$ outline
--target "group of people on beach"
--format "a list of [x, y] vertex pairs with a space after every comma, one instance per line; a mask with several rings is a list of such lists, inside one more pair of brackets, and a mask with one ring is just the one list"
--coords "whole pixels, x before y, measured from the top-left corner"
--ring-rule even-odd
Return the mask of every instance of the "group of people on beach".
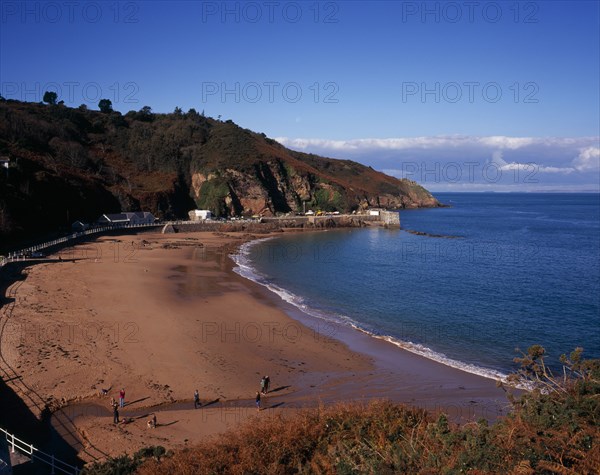
[[[122, 388], [119, 393], [119, 403], [112, 396], [111, 401], [111, 405], [113, 409], [113, 424], [127, 424], [134, 421], [130, 418], [124, 417], [120, 420], [119, 412], [119, 408], [123, 408], [125, 405], [125, 390], [126, 389]], [[147, 428], [157, 428], [157, 418], [155, 413], [153, 413], [151, 418], [147, 422]], [[103, 394], [107, 394], [107, 391], [103, 391]]]
[[[128, 418], [119, 419], [119, 408], [123, 408], [125, 405], [125, 390], [123, 387], [119, 393], [119, 402], [118, 405], [114, 398], [111, 398], [111, 405], [113, 409], [113, 423], [117, 424], [121, 423], [125, 424], [129, 422]], [[257, 409], [260, 412], [261, 398], [261, 392], [264, 396], [269, 392], [270, 380], [269, 376], [262, 376], [260, 383], [260, 391], [257, 391], [255, 401]], [[194, 410], [202, 406], [200, 400], [198, 388], [194, 392]], [[157, 424], [155, 413], [152, 418], [147, 421], [148, 428], [155, 428]], [[108, 393], [103, 391], [104, 394]]]
[[[124, 424], [130, 421], [125, 417], [120, 421], [119, 414], [119, 408], [124, 408], [125, 404], [125, 390], [123, 387], [119, 392], [119, 403], [113, 398], [115, 397], [111, 398], [111, 405], [113, 409], [113, 423], [116, 424], [122, 423]], [[103, 391], [104, 395], [108, 391]]]
[[264, 376], [261, 378], [260, 385], [260, 393], [258, 390], [256, 393], [255, 402], [257, 409], [257, 411], [260, 411], [261, 399], [261, 392], [264, 396], [265, 395], [267, 394], [269, 390], [270, 380], [269, 376]]

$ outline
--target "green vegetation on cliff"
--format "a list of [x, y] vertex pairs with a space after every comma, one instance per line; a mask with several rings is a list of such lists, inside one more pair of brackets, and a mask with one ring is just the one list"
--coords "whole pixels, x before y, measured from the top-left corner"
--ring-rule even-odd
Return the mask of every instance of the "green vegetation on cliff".
[[219, 215], [269, 215], [301, 211], [304, 205], [326, 211], [350, 211], [371, 206], [390, 208], [405, 208], [439, 205], [425, 189], [413, 182], [394, 178], [352, 161], [332, 159], [291, 151], [264, 135], [240, 127], [230, 121], [224, 122], [207, 117], [192, 109], [185, 114], [179, 109], [170, 114], [156, 114], [147, 106], [123, 115], [113, 110], [109, 103], [102, 102], [102, 111], [90, 111], [87, 107], [69, 108], [61, 104], [42, 104], [0, 100], [0, 157], [10, 159], [9, 173], [0, 173], [0, 238], [28, 236], [70, 225], [75, 220], [90, 221], [107, 212], [146, 210], [161, 218], [184, 218], [193, 207], [207, 208]]

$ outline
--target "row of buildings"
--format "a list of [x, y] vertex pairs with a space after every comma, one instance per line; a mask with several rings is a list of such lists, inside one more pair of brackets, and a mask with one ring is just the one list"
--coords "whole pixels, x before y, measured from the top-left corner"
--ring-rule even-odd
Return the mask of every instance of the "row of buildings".
[[[111, 214], [104, 214], [92, 225], [78, 221], [72, 224], [73, 231], [83, 231], [93, 226], [115, 226], [142, 225], [148, 225], [156, 223], [158, 220], [151, 212], [127, 212]], [[197, 210], [192, 210], [188, 213], [190, 221], [202, 221], [213, 218], [210, 210]], [[368, 210], [366, 214], [373, 216], [379, 216], [389, 219], [388, 212], [382, 209], [376, 208]], [[314, 216], [315, 214], [311, 209], [307, 212], [303, 214], [307, 216]], [[328, 214], [340, 214], [337, 212], [333, 212]], [[316, 215], [326, 214], [320, 212]]]

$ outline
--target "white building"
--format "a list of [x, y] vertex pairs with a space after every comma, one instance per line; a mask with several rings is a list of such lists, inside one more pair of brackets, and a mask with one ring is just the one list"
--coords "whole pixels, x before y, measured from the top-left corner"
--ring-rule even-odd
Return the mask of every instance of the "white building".
[[191, 221], [200, 221], [204, 220], [209, 219], [213, 216], [210, 210], [201, 210], [197, 209], [195, 210], [191, 210], [188, 214]]
[[10, 162], [10, 158], [9, 160], [8, 157], [3, 157], [0, 157], [0, 168], [4, 168], [5, 169], [6, 177], [8, 178]]

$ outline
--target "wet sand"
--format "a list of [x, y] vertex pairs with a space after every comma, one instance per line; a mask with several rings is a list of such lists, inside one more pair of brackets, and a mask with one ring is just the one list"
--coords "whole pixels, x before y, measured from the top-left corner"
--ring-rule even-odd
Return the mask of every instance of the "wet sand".
[[[62, 407], [62, 416], [71, 419], [82, 436], [82, 446], [93, 444], [97, 451], [79, 452], [86, 461], [102, 453], [115, 455], [153, 444], [171, 448], [182, 447], [233, 427], [248, 418], [290, 414], [298, 408], [339, 401], [385, 398], [448, 412], [455, 420], [471, 420], [479, 417], [496, 418], [507, 400], [494, 381], [446, 367], [349, 328], [315, 322], [261, 286], [234, 274], [228, 254], [239, 244], [256, 237], [234, 233], [211, 233], [151, 234], [100, 238], [96, 241], [76, 246], [26, 269], [26, 278], [14, 293], [15, 304], [0, 340], [5, 361], [54, 409]], [[115, 427], [109, 400], [125, 387], [127, 404], [119, 413], [132, 421]], [[253, 399], [263, 375], [270, 375], [272, 392], [263, 398], [260, 414], [255, 407]], [[193, 392], [198, 389], [204, 407], [193, 409]], [[158, 428], [148, 428], [146, 422], [153, 413], [157, 416]]]

